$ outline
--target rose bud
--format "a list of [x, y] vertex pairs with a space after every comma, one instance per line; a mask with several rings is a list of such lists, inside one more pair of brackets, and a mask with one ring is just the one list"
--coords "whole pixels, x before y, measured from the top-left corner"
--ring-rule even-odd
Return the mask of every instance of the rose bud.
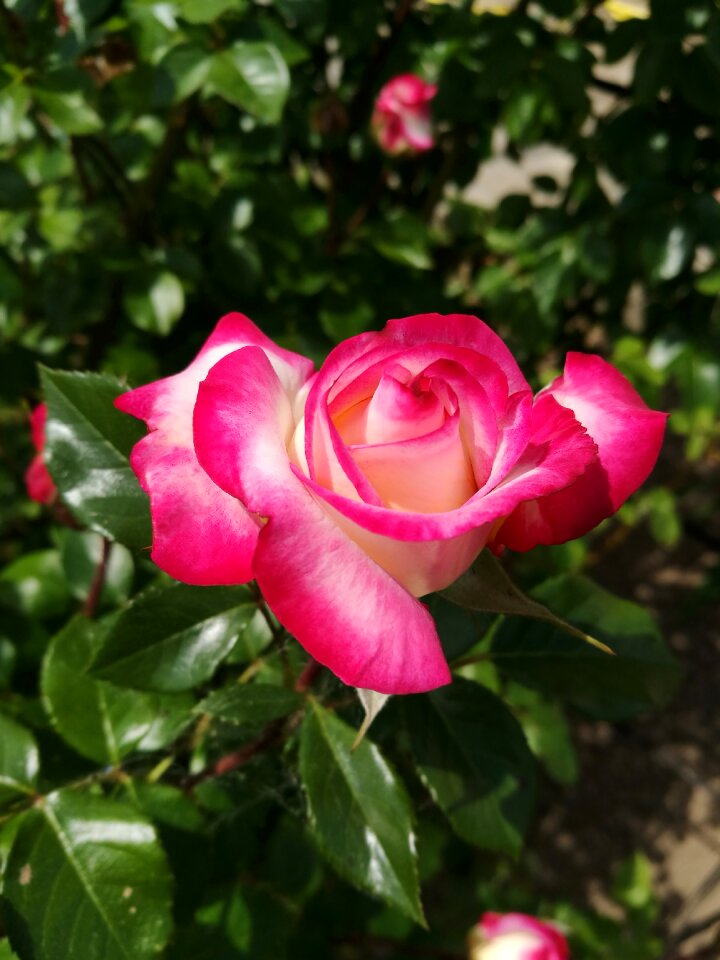
[[414, 154], [431, 149], [434, 145], [430, 108], [430, 103], [437, 91], [437, 87], [412, 74], [404, 74], [396, 77], [383, 86], [376, 100], [371, 123], [376, 138], [381, 148], [388, 154]]
[[45, 426], [47, 418], [47, 407], [44, 403], [37, 406], [31, 413], [30, 418], [31, 437], [36, 453], [25, 473], [25, 481], [27, 492], [30, 498], [41, 504], [49, 504], [55, 499], [57, 490], [44, 462], [43, 452], [45, 445]]
[[552, 924], [521, 913], [498, 914], [494, 913], [485, 913], [471, 933], [469, 940], [470, 951], [469, 960], [569, 960], [569, 949], [566, 939], [557, 927]]
[[168, 574], [189, 584], [238, 584], [254, 579], [278, 619], [311, 655], [350, 685], [389, 694], [426, 691], [447, 683], [450, 676], [433, 619], [418, 597], [445, 588], [466, 570], [489, 541], [519, 551], [580, 536], [615, 511], [649, 474], [661, 447], [666, 415], [650, 410], [627, 380], [599, 356], [570, 353], [562, 376], [535, 396], [508, 348], [490, 328], [473, 316], [427, 314], [389, 321], [383, 331], [360, 334], [336, 346], [316, 374], [310, 360], [276, 346], [246, 317], [233, 313], [222, 319], [194, 361], [181, 373], [128, 392], [116, 400], [118, 408], [147, 422], [150, 432], [133, 449], [130, 463], [150, 498], [153, 527], [152, 559]]

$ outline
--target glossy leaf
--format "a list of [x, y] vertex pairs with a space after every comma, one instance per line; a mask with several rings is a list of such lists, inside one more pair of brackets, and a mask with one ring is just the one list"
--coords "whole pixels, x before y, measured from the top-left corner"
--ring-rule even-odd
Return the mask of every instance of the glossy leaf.
[[229, 102], [242, 109], [246, 110], [265, 123], [275, 123], [280, 119], [289, 90], [290, 82], [288, 69], [280, 53], [272, 44], [260, 42], [236, 42], [233, 46], [215, 57], [210, 74], [209, 88]]
[[0, 595], [27, 616], [39, 619], [56, 617], [67, 613], [72, 600], [63, 572], [60, 556], [56, 550], [41, 550], [27, 553], [4, 568], [0, 574]]
[[53, 724], [63, 739], [83, 755], [97, 762], [117, 764], [125, 756], [135, 750], [152, 750], [171, 742], [192, 719], [193, 699], [185, 695], [158, 695], [124, 689], [88, 676], [87, 671], [105, 637], [108, 626], [78, 617], [66, 626], [52, 641], [43, 663], [41, 687]]
[[300, 756], [300, 771], [307, 798], [310, 824], [320, 849], [340, 875], [357, 887], [381, 898], [419, 923], [425, 924], [420, 902], [411, 809], [404, 787], [377, 747], [366, 739], [351, 753], [356, 731], [311, 699], [302, 730]]
[[232, 648], [240, 633], [256, 611], [256, 605], [244, 587], [195, 587], [177, 583], [170, 586], [153, 587], [138, 596], [123, 610], [110, 630], [93, 667], [93, 674], [98, 678], [136, 689], [175, 692], [188, 690], [208, 679]]
[[454, 829], [463, 839], [482, 848], [515, 855], [519, 853], [534, 805], [535, 791], [535, 764], [520, 725], [498, 697], [480, 685], [461, 678], [455, 678], [452, 684], [428, 695], [404, 698], [403, 705], [407, 728], [410, 734], [418, 772], [435, 800], [445, 813]]
[[198, 709], [226, 722], [254, 726], [262, 726], [271, 721], [287, 716], [302, 705], [303, 699], [299, 694], [285, 688], [261, 683], [235, 684], [213, 692], [199, 704]]
[[611, 645], [618, 656], [609, 657], [578, 640], [567, 636], [548, 623], [507, 619], [494, 636], [491, 654], [498, 667], [510, 677], [534, 687], [549, 695], [563, 698], [595, 716], [616, 720], [627, 718], [643, 710], [666, 703], [676, 689], [680, 676], [678, 665], [663, 640], [649, 613], [640, 606], [614, 596], [584, 577], [562, 576], [548, 581], [532, 594], [557, 609], [582, 630], [590, 629]]
[[246, 5], [245, 0], [179, 0], [178, 5], [182, 18], [193, 24], [212, 22], [226, 12], [242, 12]]
[[442, 591], [442, 596], [460, 606], [473, 611], [527, 617], [542, 620], [608, 654], [612, 652], [612, 648], [551, 611], [548, 607], [523, 593], [511, 579], [501, 564], [488, 550], [483, 550], [471, 568], [449, 587]]
[[0, 713], [0, 809], [17, 799], [33, 794], [39, 766], [39, 758], [37, 746], [31, 733], [15, 721]]
[[153, 826], [131, 806], [98, 796], [67, 790], [52, 794], [26, 816], [12, 846], [5, 877], [6, 918], [11, 944], [21, 957], [32, 957], [36, 960], [64, 960], [74, 956], [89, 960], [144, 960], [156, 957], [168, 941], [171, 930], [171, 876]]
[[144, 275], [140, 275], [132, 280], [124, 297], [124, 304], [127, 315], [133, 324], [142, 330], [161, 336], [167, 336], [181, 317], [185, 304], [184, 288], [177, 276], [166, 270]]
[[104, 375], [64, 372], [42, 368], [41, 379], [48, 407], [45, 456], [48, 467], [65, 501], [78, 519], [104, 535], [133, 546], [148, 546], [151, 541], [148, 501], [128, 463], [128, 457], [133, 445], [144, 435], [144, 426], [114, 408], [113, 399], [127, 389], [118, 379]]

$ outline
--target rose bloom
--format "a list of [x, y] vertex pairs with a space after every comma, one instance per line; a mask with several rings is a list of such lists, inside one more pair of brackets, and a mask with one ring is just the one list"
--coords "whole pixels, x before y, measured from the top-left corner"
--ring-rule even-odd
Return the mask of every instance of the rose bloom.
[[627, 380], [601, 357], [569, 353], [563, 374], [535, 397], [509, 350], [491, 329], [473, 316], [428, 314], [390, 321], [382, 332], [363, 333], [336, 346], [316, 374], [310, 360], [276, 346], [244, 315], [224, 316], [194, 361], [181, 373], [128, 392], [117, 399], [117, 407], [147, 422], [151, 432], [134, 447], [130, 462], [151, 500], [154, 562], [173, 577], [191, 584], [238, 584], [254, 578], [276, 617], [314, 657], [350, 685], [389, 694], [425, 691], [447, 683], [451, 678], [431, 615], [417, 597], [445, 588], [464, 572], [486, 544], [520, 550], [581, 536], [616, 510], [647, 477], [659, 453], [666, 416], [650, 410]]
[[495, 913], [485, 913], [470, 935], [470, 960], [569, 960], [569, 950], [567, 941], [559, 929], [549, 922], [539, 920], [529, 915], [518, 913], [499, 914]]
[[417, 153], [431, 149], [434, 145], [430, 108], [430, 103], [437, 91], [437, 87], [412, 74], [404, 74], [396, 77], [383, 86], [375, 102], [371, 124], [379, 145], [388, 154]]
[[43, 452], [45, 444], [45, 426], [47, 418], [47, 408], [45, 404], [39, 404], [32, 412], [30, 416], [30, 425], [32, 442], [36, 453], [25, 473], [25, 482], [27, 491], [30, 498], [41, 504], [49, 504], [54, 500], [57, 492], [56, 487], [48, 471], [44, 461]]

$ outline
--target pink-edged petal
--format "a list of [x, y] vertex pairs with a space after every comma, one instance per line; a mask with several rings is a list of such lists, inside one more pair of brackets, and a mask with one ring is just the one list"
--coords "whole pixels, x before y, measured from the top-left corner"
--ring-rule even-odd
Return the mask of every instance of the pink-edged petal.
[[610, 498], [614, 509], [618, 508], [646, 479], [656, 462], [664, 436], [667, 414], [650, 409], [627, 379], [611, 365], [598, 356], [570, 352], [567, 357], [563, 375], [544, 391], [573, 412], [598, 446], [599, 458], [608, 478]]
[[258, 526], [239, 502], [217, 486], [199, 466], [193, 450], [185, 447], [159, 444], [154, 433], [137, 443], [132, 452], [130, 462], [143, 488], [150, 497], [153, 534], [151, 557], [158, 567], [176, 579], [194, 585], [229, 585], [247, 582], [253, 578], [252, 559], [258, 537]]
[[443, 425], [445, 417], [445, 407], [436, 394], [429, 390], [421, 391], [408, 386], [410, 374], [406, 371], [402, 380], [388, 370], [383, 376], [367, 406], [365, 422], [364, 439], [358, 442], [369, 444], [382, 444], [411, 439], [433, 432]]
[[423, 314], [389, 321], [383, 331], [383, 336], [395, 343], [411, 346], [423, 343], [440, 343], [471, 349], [481, 356], [495, 361], [505, 375], [511, 393], [530, 389], [527, 382], [509, 349], [497, 334], [482, 321], [473, 316], [456, 314], [447, 315], [433, 314]]
[[314, 371], [310, 360], [279, 347], [257, 328], [255, 324], [241, 313], [231, 313], [220, 320], [200, 351], [190, 365], [180, 373], [138, 388], [118, 397], [115, 404], [118, 408], [146, 422], [151, 429], [161, 426], [168, 432], [172, 431], [174, 439], [182, 439], [191, 442], [192, 428], [192, 412], [199, 384], [213, 365], [224, 356], [245, 346], [254, 345], [266, 350], [279, 376], [291, 393], [296, 393]]
[[44, 505], [51, 503], [56, 498], [57, 488], [45, 464], [42, 453], [37, 453], [32, 460], [24, 475], [28, 496], [33, 500]]
[[344, 534], [295, 476], [285, 448], [295, 426], [287, 396], [263, 352], [249, 347], [218, 362], [201, 386], [194, 414], [195, 445], [199, 460], [214, 481], [266, 520], [261, 530], [253, 564], [259, 586], [278, 619], [318, 661], [326, 665], [346, 683], [387, 694], [427, 691], [448, 682], [450, 677], [433, 622], [427, 610]]
[[484, 938], [491, 941], [514, 934], [524, 934], [533, 938], [537, 944], [549, 948], [539, 955], [548, 960], [569, 960], [569, 946], [565, 937], [559, 928], [549, 921], [542, 921], [535, 917], [521, 913], [509, 913], [505, 914], [487, 913], [480, 920], [479, 927]]
[[622, 504], [645, 480], [656, 462], [664, 435], [666, 414], [650, 410], [625, 377], [599, 356], [569, 353], [564, 373], [539, 395], [538, 402], [550, 396], [574, 413], [598, 446], [598, 457], [571, 487], [536, 501], [521, 505], [498, 532], [498, 542], [514, 550], [525, 551], [539, 544], [556, 544], [582, 536], [618, 509]]
[[475, 477], [475, 488], [472, 493], [484, 485], [491, 472], [497, 448], [499, 431], [496, 415], [487, 393], [478, 378], [470, 375], [464, 367], [454, 361], [439, 360], [425, 368], [424, 377], [436, 378], [451, 388], [457, 404], [462, 435]]
[[339, 528], [371, 558], [414, 596], [421, 597], [446, 588], [465, 572], [486, 544], [492, 532], [492, 522], [474, 528], [451, 539], [416, 542], [394, 539], [371, 532], [355, 523], [324, 502], [323, 507]]
[[395, 510], [423, 513], [440, 513], [455, 509], [470, 499], [477, 489], [472, 467], [460, 434], [460, 414], [456, 414], [445, 421], [441, 428], [425, 436], [387, 444], [355, 446], [351, 450], [352, 458], [380, 496], [385, 506]]
[[246, 316], [232, 313], [222, 318], [193, 362], [181, 373], [136, 389], [117, 398], [116, 407], [146, 421], [152, 432], [134, 448], [130, 463], [150, 498], [153, 529], [152, 558], [161, 569], [183, 582], [200, 585], [241, 583], [252, 578], [252, 556], [257, 540], [257, 525], [241, 504], [216, 486], [198, 465], [193, 446], [192, 419], [199, 383], [218, 360], [232, 352], [251, 344], [264, 350], [289, 391], [295, 395], [313, 371], [311, 361], [276, 346]]
[[367, 530], [398, 540], [417, 541], [448, 539], [510, 515], [517, 505], [569, 486], [597, 456], [596, 446], [570, 411], [563, 407], [551, 396], [546, 396], [540, 409], [535, 405], [532, 415], [540, 417], [533, 431], [533, 438], [501, 482], [489, 492], [479, 491], [461, 507], [450, 512], [426, 514], [396, 511], [370, 504], [353, 502], [319, 486], [312, 478], [303, 477], [303, 482], [320, 498], [351, 520]]

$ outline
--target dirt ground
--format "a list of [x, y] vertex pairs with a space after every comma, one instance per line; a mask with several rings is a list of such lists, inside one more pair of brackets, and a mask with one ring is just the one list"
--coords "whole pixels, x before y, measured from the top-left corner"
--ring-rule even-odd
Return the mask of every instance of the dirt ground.
[[[661, 923], [667, 950], [663, 959], [720, 960], [720, 614], [720, 455], [701, 464], [685, 466], [682, 443], [667, 444], [656, 474], [673, 483], [684, 473], [679, 489], [689, 490], [679, 504], [685, 521], [683, 538], [673, 550], [662, 549], [642, 527], [620, 537], [610, 534], [591, 573], [596, 580], [613, 592], [648, 606], [687, 672], [675, 701], [664, 712], [624, 726], [581, 722], [576, 729], [582, 772], [578, 787], [560, 794], [540, 828], [538, 841], [547, 869], [548, 890], [583, 889], [593, 902], [602, 905], [614, 867], [640, 848], [654, 864], [656, 889], [663, 905]], [[516, 162], [505, 156], [506, 136], [498, 129], [493, 142], [495, 156], [485, 163], [465, 193], [473, 202], [490, 207], [511, 192], [532, 192], [535, 203], [554, 201], [532, 191], [532, 177], [549, 173], [561, 186], [570, 178], [572, 157], [552, 145], [533, 146]], [[629, 59], [613, 66], [596, 66], [596, 76], [625, 85], [631, 82], [634, 65]], [[618, 108], [617, 100], [603, 91], [591, 91], [592, 111], [597, 118]], [[642, 323], [642, 296], [630, 304], [624, 320], [630, 329]], [[617, 200], [623, 188], [601, 171], [599, 177], [610, 200]]]
[[[648, 606], [687, 673], [675, 700], [663, 711], [625, 725], [580, 722], [575, 728], [582, 770], [578, 786], [558, 796], [540, 826], [538, 843], [546, 863], [548, 888], [566, 891], [576, 885], [601, 908], [614, 868], [636, 850], [642, 850], [653, 863], [656, 889], [662, 905], [661, 930], [666, 946], [665, 959], [719, 960], [720, 956], [720, 725], [718, 667], [720, 660], [720, 513], [717, 509], [720, 474], [720, 462], [703, 464], [685, 474], [690, 490], [680, 503], [685, 522], [683, 539], [670, 551], [658, 546], [645, 529], [635, 528], [625, 537], [610, 533], [591, 574], [612, 592]], [[683, 455], [681, 445], [671, 443], [657, 472], [661, 476], [671, 471], [673, 458]]]

